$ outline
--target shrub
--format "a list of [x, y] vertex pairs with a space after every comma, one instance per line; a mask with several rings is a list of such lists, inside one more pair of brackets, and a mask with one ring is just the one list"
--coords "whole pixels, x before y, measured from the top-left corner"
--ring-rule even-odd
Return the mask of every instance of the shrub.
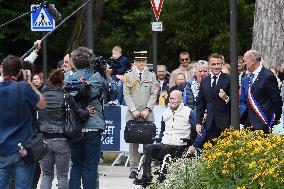
[[225, 131], [218, 139], [214, 146], [210, 143], [206, 143], [204, 146], [204, 152], [202, 157], [193, 160], [187, 159], [180, 159], [169, 165], [169, 172], [166, 181], [163, 183], [158, 183], [156, 180], [150, 188], [179, 189], [256, 189], [260, 188], [271, 189], [279, 189], [284, 188], [284, 155], [283, 151], [284, 147], [284, 137], [281, 135], [269, 134], [265, 134], [261, 131], [257, 131], [253, 132], [248, 130], [234, 131], [230, 129]]

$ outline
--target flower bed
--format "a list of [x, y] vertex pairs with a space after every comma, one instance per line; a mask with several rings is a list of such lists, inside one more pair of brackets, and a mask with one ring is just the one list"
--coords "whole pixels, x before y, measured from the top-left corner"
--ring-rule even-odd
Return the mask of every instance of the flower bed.
[[212, 146], [210, 143], [206, 143], [204, 147], [204, 152], [201, 158], [190, 160], [192, 159], [178, 159], [169, 166], [169, 173], [165, 182], [161, 183], [154, 181], [154, 184], [148, 188], [181, 189], [253, 189], [263, 188], [272, 189], [279, 189], [284, 188], [284, 136], [271, 134], [267, 135], [263, 134], [262, 131], [256, 131], [254, 132], [247, 130], [238, 131], [226, 130], [219, 138], [216, 145]]

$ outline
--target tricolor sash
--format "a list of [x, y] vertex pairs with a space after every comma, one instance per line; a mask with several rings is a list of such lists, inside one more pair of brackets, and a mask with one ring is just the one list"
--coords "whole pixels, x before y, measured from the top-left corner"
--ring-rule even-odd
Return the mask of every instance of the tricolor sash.
[[275, 120], [275, 114], [273, 110], [272, 116], [270, 122], [269, 121], [264, 113], [253, 96], [251, 91], [252, 83], [252, 77], [249, 83], [248, 92], [248, 100], [253, 110], [263, 123], [269, 127], [272, 128], [273, 124]]

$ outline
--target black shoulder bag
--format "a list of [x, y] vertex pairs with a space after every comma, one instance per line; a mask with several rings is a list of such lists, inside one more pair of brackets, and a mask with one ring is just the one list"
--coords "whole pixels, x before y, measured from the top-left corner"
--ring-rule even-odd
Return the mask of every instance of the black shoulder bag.
[[156, 127], [154, 123], [150, 121], [141, 121], [131, 120], [127, 122], [126, 125], [124, 132], [124, 138], [126, 143], [130, 143], [149, 144], [153, 144], [156, 134]]
[[76, 114], [72, 109], [68, 103], [67, 98], [65, 93], [64, 92], [65, 114], [65, 120], [64, 133], [66, 134], [67, 138], [74, 142], [81, 140], [83, 138], [82, 129], [82, 120]]
[[[26, 141], [25, 140], [24, 146], [28, 153], [23, 159], [26, 163], [34, 163], [38, 162], [47, 154], [49, 150], [47, 144], [45, 140], [42, 132], [40, 132], [40, 129], [38, 125], [35, 125], [37, 129], [37, 132], [34, 132], [32, 137]], [[22, 95], [20, 87], [20, 83], [17, 83], [17, 92], [19, 96], [19, 110], [20, 120], [22, 123], [23, 119], [23, 113], [22, 115], [23, 110], [23, 106]], [[23, 133], [22, 136], [23, 138]]]

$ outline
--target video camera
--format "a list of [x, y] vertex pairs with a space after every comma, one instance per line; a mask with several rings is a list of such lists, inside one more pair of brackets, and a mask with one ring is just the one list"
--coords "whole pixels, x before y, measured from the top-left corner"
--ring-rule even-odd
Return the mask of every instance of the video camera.
[[97, 56], [96, 59], [95, 57], [91, 63], [92, 64], [94, 68], [94, 72], [99, 72], [105, 79], [105, 72], [108, 66], [109, 68], [110, 69], [111, 69], [115, 71], [116, 68], [118, 64], [118, 61], [115, 59], [111, 57], [107, 59], [105, 59], [101, 56]]

